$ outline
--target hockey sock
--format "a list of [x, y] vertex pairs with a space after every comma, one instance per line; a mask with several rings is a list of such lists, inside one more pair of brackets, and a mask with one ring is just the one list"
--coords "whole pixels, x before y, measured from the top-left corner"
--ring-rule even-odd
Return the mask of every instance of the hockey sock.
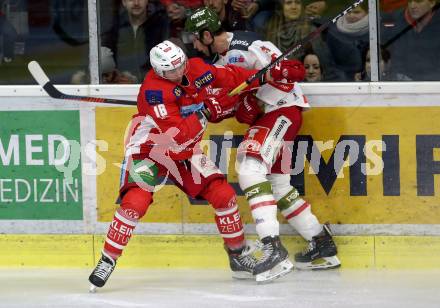
[[108, 231], [103, 250], [115, 260], [120, 256], [131, 237], [139, 219], [143, 217], [152, 201], [152, 194], [138, 187], [134, 187], [129, 189], [123, 196], [120, 208], [116, 211]]
[[245, 246], [245, 242], [243, 226], [236, 200], [236, 195], [234, 189], [227, 182], [225, 178], [218, 178], [208, 183], [210, 184], [206, 187], [200, 195], [204, 198], [211, 204], [215, 211], [215, 221], [220, 234], [223, 239], [225, 244], [229, 249], [234, 250], [240, 249]]
[[128, 214], [126, 210], [120, 208], [116, 211], [110, 226], [106, 238], [104, 246], [104, 251], [109, 255], [115, 260], [121, 255], [123, 250], [127, 244], [132, 235], [134, 229], [137, 223], [138, 219], [132, 217]]
[[312, 237], [320, 233], [323, 229], [317, 218], [311, 211], [311, 205], [300, 197], [298, 192], [293, 186], [289, 193], [288, 193], [277, 202], [278, 207], [282, 214], [293, 228], [304, 238], [309, 241], [312, 240]]
[[279, 223], [276, 218], [277, 212], [277, 205], [273, 196], [270, 183], [267, 181], [249, 187], [244, 190], [247, 199], [251, 210], [252, 216], [256, 224], [256, 230], [261, 240], [262, 239], [268, 236], [275, 236], [279, 235]]
[[236, 204], [232, 208], [224, 209], [215, 209], [215, 220], [219, 231], [223, 239], [226, 246], [232, 250], [237, 250], [243, 247], [245, 242], [243, 225], [240, 214], [234, 197], [233, 203]]
[[253, 218], [256, 224], [256, 230], [261, 240], [262, 239], [268, 236], [279, 236], [279, 223], [277, 219], [277, 207], [275, 199], [272, 193], [272, 188], [270, 182], [266, 179], [267, 167], [261, 161], [252, 157], [246, 157], [246, 159], [242, 160], [238, 169], [239, 177], [239, 183], [241, 188], [244, 192], [249, 204]]

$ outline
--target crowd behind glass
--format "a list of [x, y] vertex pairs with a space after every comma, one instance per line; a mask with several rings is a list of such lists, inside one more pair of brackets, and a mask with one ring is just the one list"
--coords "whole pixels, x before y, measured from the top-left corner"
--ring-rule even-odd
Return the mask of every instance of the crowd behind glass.
[[[99, 50], [101, 83], [133, 84], [142, 82], [144, 76], [150, 67], [148, 57], [150, 48], [165, 39], [170, 39], [181, 46], [189, 56], [199, 56], [184, 28], [185, 19], [197, 8], [204, 5], [212, 8], [219, 14], [223, 27], [228, 31], [257, 31], [264, 40], [270, 40], [284, 52], [350, 4], [351, 0], [130, 0], [99, 0], [97, 5]], [[88, 64], [89, 55], [88, 0], [0, 0], [0, 85], [34, 84], [25, 66], [31, 60], [38, 60], [56, 84], [90, 84]], [[440, 68], [435, 59], [440, 53], [440, 14], [436, 0], [383, 0], [377, 2], [378, 10], [377, 15], [379, 71], [379, 81], [440, 81]], [[370, 44], [368, 0], [364, 0], [361, 5], [339, 20], [292, 57], [302, 60], [307, 72], [305, 82], [361, 82], [370, 80]]]

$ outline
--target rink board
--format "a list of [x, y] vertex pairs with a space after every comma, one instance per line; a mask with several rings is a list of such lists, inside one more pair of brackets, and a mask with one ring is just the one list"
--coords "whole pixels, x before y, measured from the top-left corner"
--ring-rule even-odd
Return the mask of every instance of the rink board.
[[[326, 167], [323, 174], [310, 169], [311, 163], [305, 160], [303, 180], [296, 183], [313, 206], [314, 211], [321, 222], [330, 221], [335, 232], [341, 259], [345, 268], [438, 268], [438, 257], [440, 253], [440, 237], [423, 235], [440, 235], [439, 165], [440, 107], [394, 107], [325, 107], [315, 108], [304, 114], [305, 123], [299, 135], [306, 144], [322, 148], [322, 162], [329, 164], [338, 144], [350, 140], [365, 154], [365, 163], [371, 163], [368, 168], [373, 170], [377, 163], [377, 156], [384, 159], [384, 172], [362, 174], [358, 169], [360, 164], [349, 167], [347, 161], [333, 178]], [[83, 186], [69, 213], [54, 203], [36, 205], [28, 210], [21, 204], [4, 202], [13, 196], [11, 182], [3, 181], [0, 190], [0, 244], [5, 248], [0, 257], [0, 267], [92, 267], [102, 248], [103, 237], [116, 207], [114, 203], [119, 185], [119, 170], [123, 155], [124, 130], [135, 109], [86, 106], [71, 106], [68, 113], [61, 104], [52, 106], [50, 101], [50, 107], [38, 107], [29, 118], [26, 132], [10, 131], [6, 138], [2, 134], [3, 150], [10, 145], [10, 135], [42, 135], [44, 143], [34, 138], [37, 149], [19, 153], [22, 162], [31, 151], [31, 158], [47, 162], [49, 155], [46, 151], [49, 135], [59, 135], [82, 143], [102, 141], [96, 152], [97, 163], [105, 163], [96, 175], [87, 173], [85, 166], [94, 163], [87, 155], [81, 156], [81, 162], [74, 171], [74, 176], [78, 177], [78, 187]], [[154, 203], [136, 229], [136, 234], [119, 263], [121, 267], [182, 268], [194, 268], [227, 267], [227, 261], [213, 221], [213, 211], [208, 205], [190, 200], [175, 187], [167, 185], [154, 195]], [[217, 125], [210, 125], [206, 137], [217, 145], [224, 145], [225, 152], [232, 155], [220, 164], [230, 181], [237, 188], [237, 179], [234, 169], [234, 153], [246, 127], [231, 120]], [[290, 236], [292, 230], [280, 216], [286, 245], [292, 254], [304, 247], [304, 242], [296, 236]], [[245, 221], [247, 234], [256, 234], [244, 196], [239, 195], [240, 210]], [[38, 119], [56, 119], [60, 121], [47, 121], [48, 131], [37, 131], [33, 127]], [[11, 164], [1, 171], [23, 175], [22, 165]], [[383, 151], [376, 141], [385, 141], [388, 152]], [[44, 163], [42, 174], [54, 167]], [[19, 194], [17, 198], [23, 199], [26, 194]], [[57, 199], [48, 195], [44, 198], [39, 199]], [[209, 156], [216, 152], [209, 148]]]
[[[362, 107], [325, 107], [315, 108], [304, 113], [304, 123], [298, 138], [301, 145], [320, 154], [320, 165], [317, 171], [307, 158], [303, 159], [304, 172], [293, 176], [295, 185], [304, 193], [304, 197], [312, 204], [313, 210], [320, 220], [340, 225], [392, 225], [403, 224], [422, 225], [437, 224], [440, 220], [440, 147], [440, 107]], [[123, 157], [124, 133], [135, 108], [96, 108], [96, 138], [108, 142], [108, 150], [96, 152], [107, 162], [105, 171], [97, 177], [97, 222], [109, 222], [114, 212], [114, 202], [119, 186], [119, 167]], [[175, 187], [167, 185], [154, 194], [154, 203], [141, 222], [212, 224], [212, 211], [209, 206], [190, 200]], [[235, 166], [236, 147], [246, 128], [232, 119], [218, 124], [209, 126], [205, 138], [209, 154], [227, 175], [229, 183], [238, 187]], [[241, 191], [237, 190], [240, 209], [246, 223], [253, 222], [249, 210]], [[338, 154], [344, 153], [345, 144], [350, 151], [342, 167], [335, 166]], [[216, 154], [224, 154], [220, 160]], [[284, 224], [284, 219], [279, 217]]]
[[[436, 269], [440, 268], [438, 260], [440, 253], [440, 237], [426, 236], [335, 236], [339, 251], [338, 255], [345, 269]], [[125, 250], [123, 256], [118, 261], [118, 267], [125, 268], [228, 268], [227, 258], [223, 248], [222, 241], [219, 236], [173, 235], [163, 235], [157, 236], [135, 235]], [[0, 235], [0, 245], [5, 248], [0, 255], [0, 267], [14, 268], [25, 267], [76, 268], [92, 268], [99, 258], [104, 240], [104, 236], [80, 235]], [[283, 242], [291, 255], [305, 247], [305, 243], [299, 236], [282, 236]]]

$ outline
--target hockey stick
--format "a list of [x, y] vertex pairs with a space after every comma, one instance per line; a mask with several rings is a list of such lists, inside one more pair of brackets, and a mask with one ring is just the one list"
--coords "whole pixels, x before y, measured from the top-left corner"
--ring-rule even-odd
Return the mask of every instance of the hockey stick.
[[57, 89], [55, 87], [43, 70], [37, 61], [32, 61], [28, 63], [28, 69], [33, 77], [37, 82], [46, 92], [50, 97], [57, 99], [61, 99], [81, 101], [90, 102], [102, 103], [124, 105], [131, 105], [136, 106], [138, 102], [132, 101], [115, 99], [92, 97], [87, 96], [71, 95], [63, 93]]
[[307, 43], [315, 38], [319, 35], [332, 24], [352, 10], [362, 3], [365, 0], [358, 0], [352, 4], [332, 19], [323, 24], [316, 29], [310, 33], [303, 39], [298, 43], [294, 45], [270, 63], [256, 73], [251, 76], [245, 81], [241, 84], [232, 90], [229, 94], [231, 96], [239, 94], [243, 90], [250, 84], [257, 79], [261, 78], [266, 72], [276, 66], [280, 61], [289, 56], [295, 53], [303, 47]]

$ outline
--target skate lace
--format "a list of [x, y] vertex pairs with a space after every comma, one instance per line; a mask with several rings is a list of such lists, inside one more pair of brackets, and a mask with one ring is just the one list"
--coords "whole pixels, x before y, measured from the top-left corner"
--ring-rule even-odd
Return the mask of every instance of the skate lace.
[[259, 263], [262, 263], [268, 260], [271, 256], [273, 254], [274, 248], [272, 244], [273, 243], [266, 243], [268, 244], [264, 244], [262, 248], [262, 255], [260, 259], [259, 258]]
[[106, 262], [101, 259], [98, 263], [94, 272], [94, 275], [98, 277], [103, 280], [107, 280], [105, 279], [109, 276], [113, 269], [113, 265]]
[[253, 254], [258, 248], [258, 241], [257, 243], [247, 242], [247, 244], [245, 248], [241, 254], [238, 258], [241, 264], [246, 267], [252, 269], [254, 268], [257, 261]]
[[308, 244], [308, 245], [302, 253], [304, 255], [306, 255], [314, 250], [316, 246], [314, 241], [310, 241]]
[[254, 257], [251, 255], [241, 255], [239, 258], [241, 264], [248, 268], [253, 269], [255, 267], [256, 261], [255, 257]]

